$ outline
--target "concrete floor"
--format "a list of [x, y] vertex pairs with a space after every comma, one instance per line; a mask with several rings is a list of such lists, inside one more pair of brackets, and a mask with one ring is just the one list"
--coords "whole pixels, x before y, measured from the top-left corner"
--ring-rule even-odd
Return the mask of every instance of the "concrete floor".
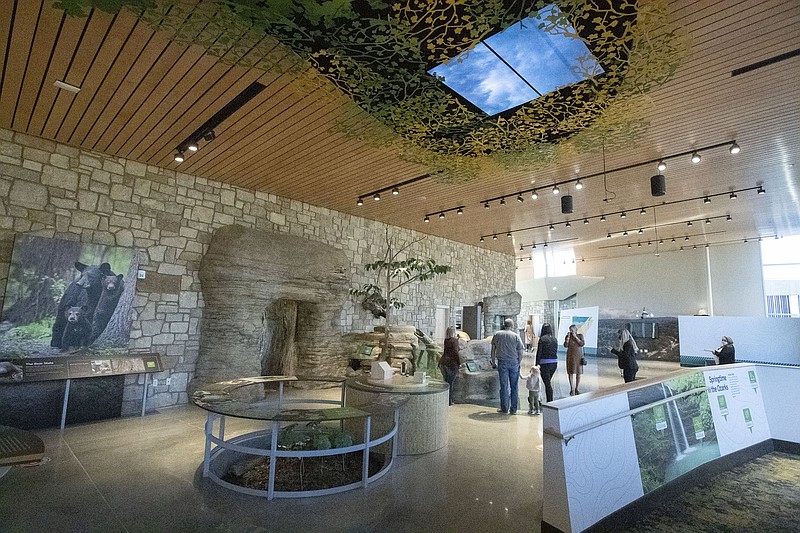
[[[207, 412], [191, 405], [172, 408], [144, 416], [68, 426], [62, 435], [58, 430], [37, 431], [45, 443], [50, 463], [30, 468], [13, 468], [0, 482], [0, 532], [87, 531], [120, 532], [161, 531], [235, 532], [286, 531], [540, 531], [542, 496], [542, 417], [500, 415], [491, 407], [462, 404], [449, 408], [449, 446], [428, 455], [399, 457], [389, 473], [366, 489], [324, 497], [268, 501], [232, 493], [199, 476], [204, 444], [203, 427]], [[590, 358], [580, 390], [587, 392], [622, 382], [615, 360]], [[679, 368], [677, 363], [641, 362], [640, 378], [656, 377]], [[255, 421], [228, 419], [225, 437], [263, 427]], [[568, 395], [569, 389], [562, 361], [554, 383], [556, 399]], [[527, 412], [526, 392], [521, 381], [520, 413]], [[531, 364], [526, 360], [521, 371], [526, 374]]]

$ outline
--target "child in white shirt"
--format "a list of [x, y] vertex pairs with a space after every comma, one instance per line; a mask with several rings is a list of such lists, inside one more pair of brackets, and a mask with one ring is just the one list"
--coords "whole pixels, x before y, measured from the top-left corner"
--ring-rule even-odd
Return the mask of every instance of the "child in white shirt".
[[538, 366], [531, 366], [530, 373], [526, 380], [526, 386], [528, 390], [529, 415], [541, 415], [540, 384], [540, 370]]

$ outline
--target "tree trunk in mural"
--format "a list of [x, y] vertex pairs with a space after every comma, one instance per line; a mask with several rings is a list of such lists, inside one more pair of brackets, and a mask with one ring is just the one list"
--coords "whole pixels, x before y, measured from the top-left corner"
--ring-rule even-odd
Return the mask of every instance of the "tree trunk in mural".
[[284, 375], [291, 376], [295, 374], [296, 368], [296, 352], [295, 339], [298, 305], [296, 301], [284, 299], [275, 300], [273, 308], [274, 326], [269, 351], [266, 355], [264, 370], [265, 375]]

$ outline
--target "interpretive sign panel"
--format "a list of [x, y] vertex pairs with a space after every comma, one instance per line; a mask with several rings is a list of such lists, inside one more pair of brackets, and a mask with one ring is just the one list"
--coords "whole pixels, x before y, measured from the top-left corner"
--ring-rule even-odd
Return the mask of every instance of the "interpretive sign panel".
[[712, 412], [719, 442], [720, 451], [723, 455], [731, 453], [771, 438], [765, 410], [760, 392], [757, 371], [755, 367], [740, 368], [723, 365], [704, 372]]
[[0, 362], [0, 368], [7, 370], [0, 374], [0, 383], [9, 382], [32, 382], [130, 374], [162, 372], [163, 368], [160, 354], [138, 354], [124, 357], [98, 358], [83, 356], [64, 356], [48, 358], [44, 357]]

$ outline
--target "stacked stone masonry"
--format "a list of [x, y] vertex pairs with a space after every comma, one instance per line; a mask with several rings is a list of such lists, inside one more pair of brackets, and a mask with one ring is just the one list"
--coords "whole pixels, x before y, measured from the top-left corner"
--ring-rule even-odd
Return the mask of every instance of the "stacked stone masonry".
[[[166, 371], [155, 378], [171, 378], [170, 386], [152, 387], [147, 407], [158, 408], [187, 402], [187, 383], [191, 380], [198, 354], [203, 305], [198, 274], [200, 262], [216, 228], [232, 224], [298, 236], [343, 250], [350, 264], [349, 277], [354, 287], [371, 281], [362, 266], [380, 258], [387, 225], [262, 192], [256, 192], [154, 166], [92, 152], [0, 128], [0, 240], [8, 241], [17, 233], [135, 248], [138, 252], [140, 268], [167, 281], [137, 286], [130, 349], [162, 353]], [[430, 236], [409, 249], [409, 256], [430, 257], [455, 269], [437, 280], [403, 288], [400, 298], [407, 303], [398, 320], [432, 334], [436, 305], [447, 305], [454, 309], [480, 301], [484, 296], [510, 293], [514, 288], [514, 257]], [[339, 315], [339, 334], [368, 331], [382, 323], [354, 301], [347, 301]], [[139, 410], [144, 378], [129, 376], [124, 393], [124, 415]], [[11, 253], [0, 257], [0, 295], [4, 294]], [[393, 227], [392, 231], [400, 240], [411, 241], [422, 236], [414, 231]]]

